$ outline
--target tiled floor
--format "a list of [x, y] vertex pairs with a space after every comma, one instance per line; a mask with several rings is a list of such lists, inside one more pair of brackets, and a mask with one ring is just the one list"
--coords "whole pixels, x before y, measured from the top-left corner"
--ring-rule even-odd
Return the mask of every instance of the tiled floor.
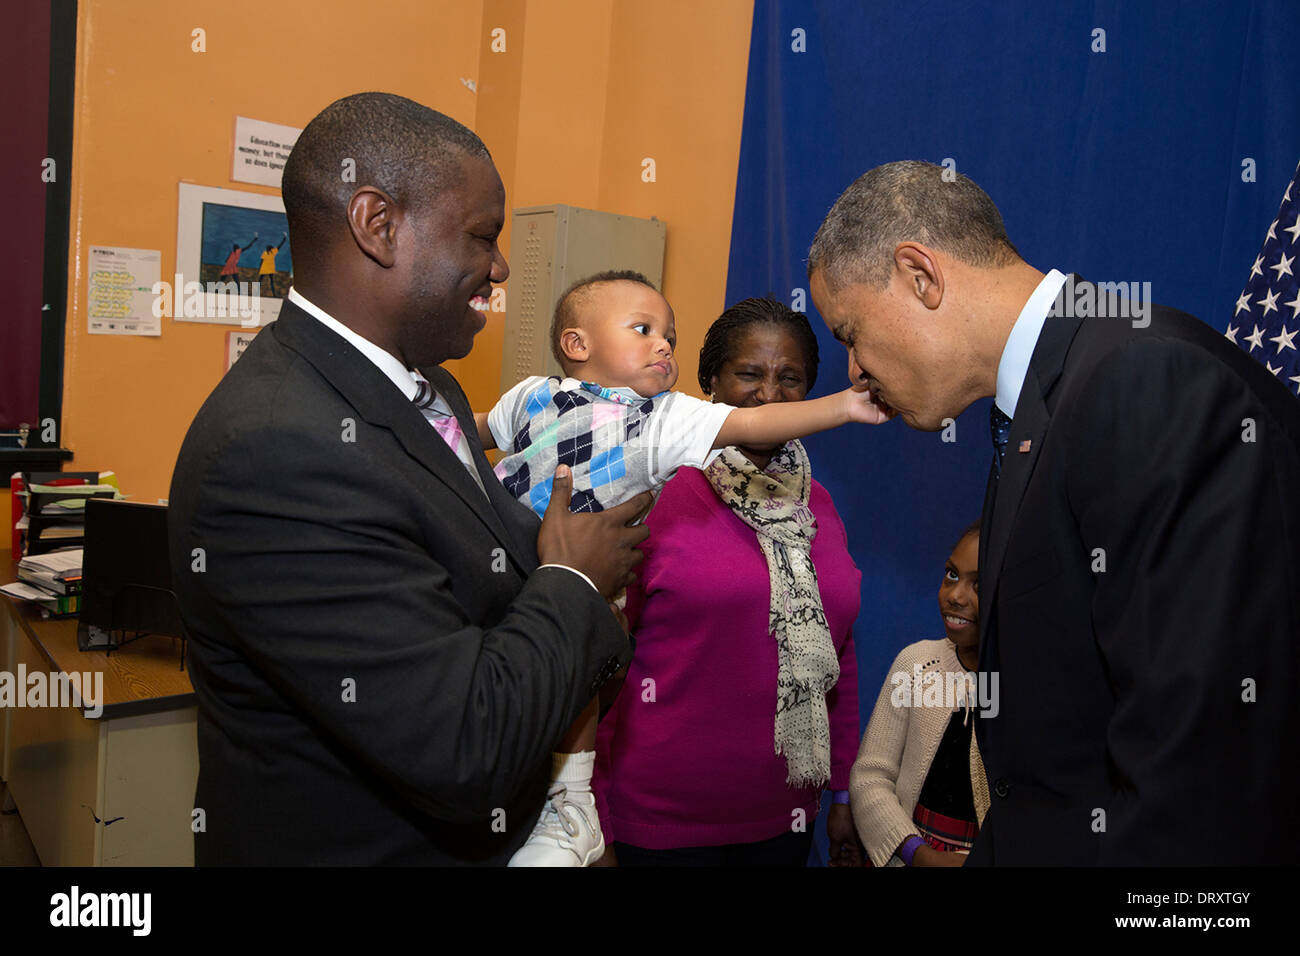
[[[0, 811], [0, 866], [40, 866], [38, 857], [20, 817], [16, 810]], [[0, 785], [0, 807], [8, 805], [3, 785]]]

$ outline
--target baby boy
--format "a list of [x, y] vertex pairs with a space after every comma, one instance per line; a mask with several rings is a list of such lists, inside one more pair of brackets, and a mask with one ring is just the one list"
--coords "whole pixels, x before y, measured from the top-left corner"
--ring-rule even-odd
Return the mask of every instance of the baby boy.
[[[641, 273], [623, 271], [598, 274], [572, 285], [558, 301], [552, 325], [552, 350], [566, 377], [533, 376], [515, 385], [489, 413], [474, 416], [482, 446], [506, 452], [494, 470], [509, 492], [542, 515], [550, 502], [553, 472], [560, 463], [569, 466], [573, 474], [571, 511], [597, 511], [614, 506], [641, 492], [661, 487], [680, 466], [704, 467], [722, 447], [779, 444], [852, 421], [879, 424], [889, 416], [872, 402], [870, 393], [849, 390], [817, 399], [744, 408], [704, 401], [672, 390], [677, 380], [675, 319], [668, 302]], [[603, 855], [604, 844], [590, 788], [599, 705], [593, 700], [557, 747], [547, 804], [529, 841], [515, 854], [510, 866], [588, 865]]]

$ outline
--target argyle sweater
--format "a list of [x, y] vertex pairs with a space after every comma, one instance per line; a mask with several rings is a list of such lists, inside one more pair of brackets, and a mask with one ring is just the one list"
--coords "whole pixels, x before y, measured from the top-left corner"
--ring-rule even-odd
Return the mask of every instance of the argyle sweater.
[[568, 378], [533, 376], [514, 386], [489, 413], [488, 422], [498, 448], [506, 453], [494, 470], [508, 491], [541, 516], [549, 503], [555, 469], [560, 463], [570, 466], [573, 476], [572, 512], [596, 512], [614, 506], [643, 491], [658, 489], [682, 466], [702, 467], [713, 457], [713, 443], [733, 406], [705, 401], [671, 390], [646, 398], [628, 388], [609, 388]]

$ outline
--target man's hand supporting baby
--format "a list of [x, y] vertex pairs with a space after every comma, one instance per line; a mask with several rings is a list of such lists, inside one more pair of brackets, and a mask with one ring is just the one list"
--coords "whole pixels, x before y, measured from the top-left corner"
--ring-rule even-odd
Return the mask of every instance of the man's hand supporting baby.
[[586, 575], [606, 600], [611, 600], [634, 579], [633, 569], [644, 557], [637, 546], [649, 536], [648, 527], [639, 523], [649, 511], [653, 498], [650, 492], [643, 492], [616, 507], [594, 513], [570, 513], [568, 505], [572, 497], [572, 475], [568, 466], [562, 465], [556, 469], [551, 496], [538, 536], [537, 549], [540, 565], [562, 565]]

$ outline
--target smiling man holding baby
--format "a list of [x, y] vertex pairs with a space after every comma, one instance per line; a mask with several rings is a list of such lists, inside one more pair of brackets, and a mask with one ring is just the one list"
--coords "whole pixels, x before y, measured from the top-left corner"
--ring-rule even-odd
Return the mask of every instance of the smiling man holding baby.
[[[194, 839], [197, 864], [504, 864], [530, 834], [545, 799], [549, 753], [566, 728], [632, 652], [628, 637], [606, 604], [628, 581], [645, 528], [627, 526], [647, 510], [648, 493], [598, 515], [553, 508], [543, 521], [505, 492], [483, 455], [464, 393], [439, 363], [466, 355], [483, 324], [486, 296], [509, 272], [496, 243], [505, 218], [503, 185], [479, 137], [446, 116], [398, 96], [366, 92], [334, 102], [307, 125], [285, 166], [283, 193], [295, 255], [295, 282], [278, 321], [262, 331], [200, 409], [180, 452], [170, 493], [172, 571], [192, 653], [200, 764], [196, 803], [207, 823]], [[346, 159], [355, 162], [355, 182], [339, 176]], [[558, 490], [572, 482], [566, 473], [553, 475]]]

